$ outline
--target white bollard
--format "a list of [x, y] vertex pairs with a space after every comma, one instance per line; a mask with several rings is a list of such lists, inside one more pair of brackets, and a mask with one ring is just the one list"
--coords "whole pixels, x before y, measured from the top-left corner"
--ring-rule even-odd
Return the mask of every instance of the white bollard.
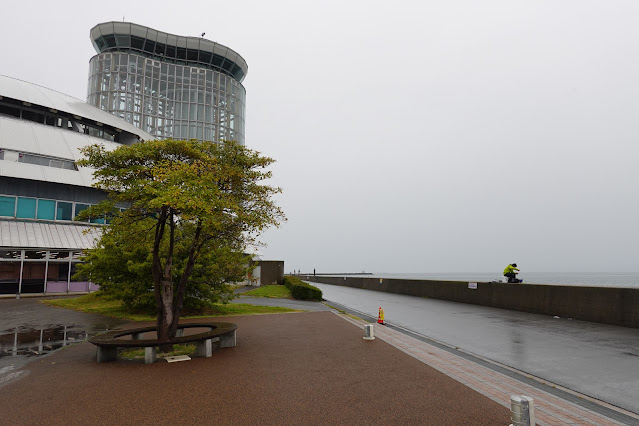
[[373, 340], [375, 339], [374, 334], [373, 324], [366, 324], [364, 328], [364, 337], [362, 337], [366, 340]]
[[511, 426], [535, 426], [534, 405], [533, 398], [521, 395], [511, 395], [511, 419], [512, 423]]

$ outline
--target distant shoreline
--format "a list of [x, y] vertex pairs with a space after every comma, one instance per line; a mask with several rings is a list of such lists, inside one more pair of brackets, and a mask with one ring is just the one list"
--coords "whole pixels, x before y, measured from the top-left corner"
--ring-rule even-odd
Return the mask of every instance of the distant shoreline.
[[374, 275], [374, 273], [368, 272], [351, 272], [347, 273], [305, 273], [295, 274], [298, 275], [311, 275], [334, 276], [355, 275]]

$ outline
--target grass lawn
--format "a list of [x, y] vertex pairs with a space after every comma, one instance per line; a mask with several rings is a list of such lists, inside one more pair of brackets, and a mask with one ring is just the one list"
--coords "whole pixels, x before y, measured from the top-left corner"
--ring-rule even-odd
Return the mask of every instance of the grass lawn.
[[282, 285], [266, 285], [247, 292], [241, 293], [244, 295], [259, 297], [278, 298], [286, 298], [293, 299], [290, 291], [286, 286]]
[[[100, 297], [98, 293], [91, 293], [91, 294], [70, 298], [44, 300], [42, 302], [50, 305], [74, 310], [84, 312], [100, 314], [116, 318], [124, 319], [132, 321], [152, 321], [156, 320], [156, 316], [151, 314], [128, 312], [124, 307], [122, 302], [117, 300], [112, 300], [105, 297]], [[265, 314], [270, 313], [301, 312], [298, 310], [281, 307], [259, 306], [247, 304], [217, 304], [215, 307], [199, 315], [181, 316], [181, 318], [204, 318], [222, 316]]]
[[[173, 350], [169, 352], [159, 354], [159, 357], [163, 358], [165, 357], [183, 355], [193, 355], [196, 350], [196, 344], [177, 344], [173, 346]], [[132, 359], [136, 360], [145, 358], [145, 348], [137, 348], [133, 349], [123, 350], [119, 352], [118, 357], [126, 359]]]

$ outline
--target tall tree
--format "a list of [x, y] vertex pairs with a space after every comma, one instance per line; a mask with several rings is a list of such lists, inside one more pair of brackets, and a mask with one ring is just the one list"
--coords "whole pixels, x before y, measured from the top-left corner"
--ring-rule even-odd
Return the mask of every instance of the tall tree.
[[[107, 192], [107, 200], [81, 213], [80, 217], [105, 216], [110, 219], [96, 248], [89, 251], [89, 261], [83, 266], [83, 273], [104, 281], [120, 279], [133, 285], [145, 286], [135, 278], [150, 273], [157, 313], [158, 340], [168, 344], [175, 336], [183, 307], [187, 288], [204, 287], [223, 277], [237, 277], [244, 260], [240, 253], [254, 243], [259, 233], [269, 226], [277, 226], [286, 218], [271, 197], [282, 190], [262, 183], [271, 176], [271, 172], [264, 169], [274, 161], [234, 142], [211, 143], [202, 141], [158, 140], [120, 147], [108, 152], [101, 144], [83, 148], [84, 159], [78, 165], [94, 168], [95, 187]], [[122, 264], [124, 258], [127, 264], [125, 269]]]

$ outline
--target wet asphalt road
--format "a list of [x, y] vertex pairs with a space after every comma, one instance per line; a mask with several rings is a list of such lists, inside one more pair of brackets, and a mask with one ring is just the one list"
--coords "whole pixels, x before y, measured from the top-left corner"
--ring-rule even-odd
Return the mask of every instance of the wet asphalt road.
[[316, 283], [311, 283], [323, 291], [323, 296], [328, 302], [332, 301], [377, 318], [379, 306], [383, 308], [386, 322], [406, 328], [446, 344], [497, 362], [639, 414], [639, 329], [626, 328], [479, 306]]
[[129, 322], [94, 314], [90, 314], [54, 307], [40, 303], [40, 298], [23, 298], [18, 299], [0, 299], [0, 387], [13, 372], [40, 356], [48, 354], [54, 350], [83, 340], [94, 334], [115, 328], [122, 324]]
[[62, 325], [66, 325], [71, 329], [79, 329], [93, 331], [109, 329], [128, 321], [124, 321], [95, 314], [88, 314], [50, 306], [39, 302], [43, 298], [29, 298], [15, 299], [0, 299], [0, 334], [14, 332], [17, 327], [19, 332], [31, 329], [39, 330], [45, 328], [51, 328]]

